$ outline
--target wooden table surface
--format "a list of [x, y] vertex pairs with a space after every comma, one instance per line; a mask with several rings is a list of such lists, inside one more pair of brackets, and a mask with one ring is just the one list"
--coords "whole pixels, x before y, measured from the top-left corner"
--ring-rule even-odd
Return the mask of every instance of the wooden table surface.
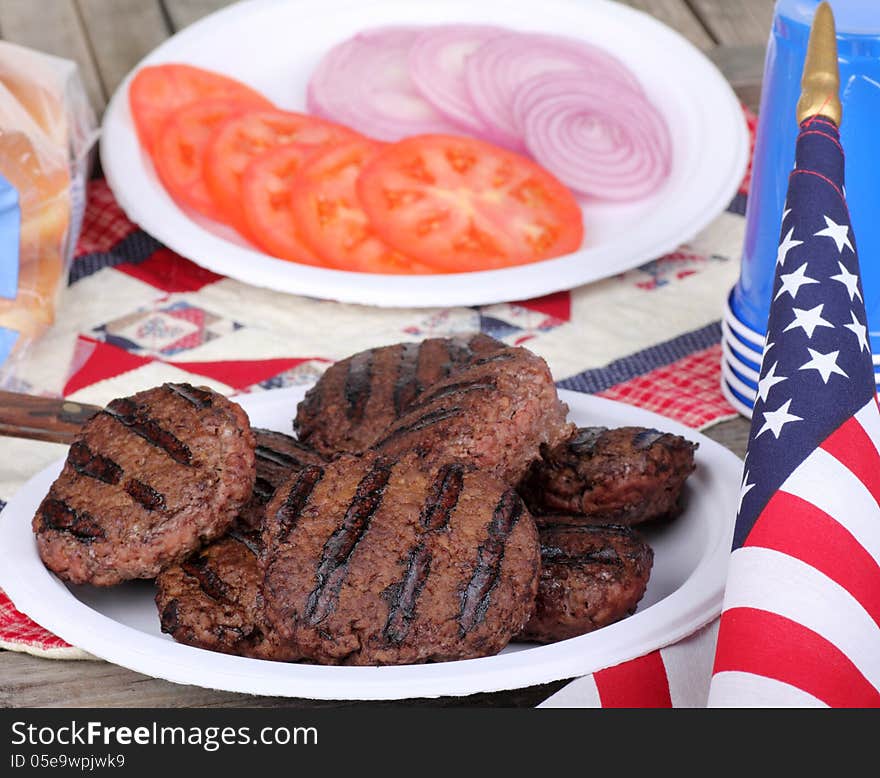
[[[207, 14], [229, 4], [228, 0], [0, 0], [0, 38], [22, 44], [77, 61], [98, 116], [119, 83], [136, 63], [164, 39]], [[0, 707], [333, 707], [353, 704], [243, 695], [174, 684], [141, 675], [102, 661], [71, 661], [39, 659], [24, 654], [0, 651]], [[650, 13], [685, 36], [719, 66], [742, 101], [757, 111], [765, 48], [772, 18], [773, 0], [625, 0], [626, 4]], [[412, 705], [460, 705], [497, 707], [534, 706], [565, 684], [560, 682], [508, 692], [432, 700], [407, 701]], [[742, 418], [715, 425], [705, 433], [742, 456], [745, 450], [749, 424]]]

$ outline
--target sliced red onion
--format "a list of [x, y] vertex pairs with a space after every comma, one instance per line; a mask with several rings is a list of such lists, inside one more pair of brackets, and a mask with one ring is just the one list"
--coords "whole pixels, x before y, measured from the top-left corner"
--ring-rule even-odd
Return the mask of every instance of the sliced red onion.
[[408, 56], [411, 45], [424, 28], [418, 27], [384, 27], [365, 31], [337, 45], [326, 54], [314, 72], [308, 86], [307, 102], [310, 112], [348, 126], [363, 134], [380, 140], [393, 141], [413, 134], [458, 132], [456, 126], [426, 100], [416, 88], [409, 75]]
[[493, 26], [460, 24], [430, 27], [417, 37], [409, 52], [409, 68], [412, 81], [423, 96], [443, 114], [464, 129], [490, 141], [492, 132], [477, 112], [469, 96], [464, 76], [465, 62], [472, 53], [489, 40], [510, 33], [505, 29]]
[[672, 145], [668, 125], [659, 112], [642, 93], [585, 77], [577, 73], [555, 73], [531, 78], [516, 91], [513, 114], [524, 127], [525, 145], [534, 159], [572, 189], [589, 196], [605, 200], [630, 201], [645, 197], [655, 192], [670, 174], [672, 159]]
[[629, 91], [642, 92], [638, 81], [625, 65], [608, 52], [585, 42], [561, 36], [512, 32], [488, 41], [471, 55], [465, 63], [465, 81], [471, 101], [484, 122], [490, 127], [500, 142], [513, 148], [523, 149], [523, 128], [519, 123], [513, 110], [514, 94], [523, 83], [537, 76], [549, 73], [579, 72], [585, 79], [614, 84]]

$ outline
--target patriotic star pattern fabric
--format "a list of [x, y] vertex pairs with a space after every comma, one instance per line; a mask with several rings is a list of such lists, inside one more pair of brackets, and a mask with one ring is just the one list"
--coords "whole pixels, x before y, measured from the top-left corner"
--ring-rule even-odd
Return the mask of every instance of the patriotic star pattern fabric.
[[880, 422], [856, 246], [844, 195], [844, 156], [835, 124], [821, 117], [805, 121], [798, 138], [795, 168], [791, 175], [776, 262], [776, 276], [749, 443], [709, 699], [712, 706], [816, 706], [855, 707], [880, 706], [880, 468]]
[[[227, 394], [264, 391], [314, 381], [330, 363], [362, 348], [480, 329], [510, 344], [525, 344], [547, 360], [561, 387], [591, 393], [652, 410], [699, 430], [737, 414], [720, 393], [721, 317], [726, 292], [737, 279], [749, 174], [731, 204], [709, 227], [679, 249], [616, 277], [542, 298], [474, 308], [377, 310], [277, 293], [222, 277], [178, 256], [126, 219], [103, 180], [90, 182], [84, 226], [55, 326], [12, 372], [0, 377], [4, 388], [99, 404], [163, 381], [180, 380], [209, 385]], [[705, 705], [718, 621], [678, 643], [580, 680], [546, 703], [612, 707], [692, 707]], [[53, 658], [88, 658], [85, 654], [28, 620], [0, 591], [0, 647]], [[0, 507], [31, 476], [66, 453], [62, 446], [7, 438], [0, 464]], [[747, 123], [754, 134], [755, 117], [746, 112]]]

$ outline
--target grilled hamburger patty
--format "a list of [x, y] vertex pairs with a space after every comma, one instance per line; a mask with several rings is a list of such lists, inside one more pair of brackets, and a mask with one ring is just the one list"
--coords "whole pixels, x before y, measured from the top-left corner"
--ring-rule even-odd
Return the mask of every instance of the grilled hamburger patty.
[[695, 468], [694, 453], [698, 446], [679, 436], [641, 427], [605, 428], [606, 427], [579, 428], [569, 439], [554, 446], [543, 446], [541, 458], [533, 463], [519, 487], [520, 493], [535, 516], [561, 513], [581, 516], [583, 521], [632, 525], [649, 520], [675, 517], [681, 510], [681, 496], [684, 483]]
[[403, 343], [362, 351], [330, 366], [298, 406], [294, 427], [300, 440], [326, 456], [341, 452], [359, 452], [369, 448], [387, 427], [409, 408], [424, 390], [480, 356], [504, 347], [502, 343], [482, 334], [451, 338], [431, 338], [418, 343]]
[[162, 631], [169, 634], [181, 643], [214, 651], [265, 659], [294, 660], [299, 657], [270, 640], [263, 622], [260, 592], [261, 571], [258, 560], [261, 544], [259, 532], [248, 532], [243, 528], [234, 530], [224, 537], [210, 544], [181, 563], [170, 566], [160, 573], [156, 580], [157, 587], [156, 602], [159, 611]]
[[541, 548], [541, 572], [534, 614], [516, 640], [547, 643], [581, 635], [616, 622], [633, 613], [646, 590], [653, 563], [653, 550], [635, 531], [623, 526], [592, 526], [558, 524], [542, 527], [539, 532]]
[[260, 531], [266, 506], [273, 496], [277, 487], [295, 473], [310, 465], [324, 463], [324, 458], [291, 436], [275, 431], [255, 427], [254, 434], [256, 443], [255, 454], [256, 476], [252, 495], [239, 514], [239, 522], [248, 528]]
[[263, 536], [265, 546], [263, 590], [266, 620], [282, 643], [308, 660], [329, 664], [396, 664], [469, 658], [495, 654], [527, 623], [533, 608], [540, 562], [537, 529], [515, 490], [459, 462], [424, 468], [413, 454], [400, 459], [369, 453], [362, 456], [344, 455], [325, 466], [309, 466], [279, 489], [267, 510]]
[[426, 461], [435, 463], [453, 460], [465, 461], [507, 483], [516, 484], [532, 462], [539, 457], [542, 446], [552, 447], [569, 436], [574, 427], [566, 421], [567, 406], [560, 401], [546, 361], [526, 349], [505, 347], [478, 358], [424, 391], [406, 413], [386, 430], [372, 448], [393, 457], [409, 450], [417, 451]]
[[239, 406], [210, 389], [181, 384], [166, 384], [114, 401], [88, 421], [70, 448], [64, 468], [37, 510], [32, 525], [43, 564], [67, 581], [107, 586], [134, 578], [153, 578], [163, 567], [181, 560], [203, 544], [224, 534], [252, 493], [255, 476], [254, 453], [255, 443], [246, 414]]

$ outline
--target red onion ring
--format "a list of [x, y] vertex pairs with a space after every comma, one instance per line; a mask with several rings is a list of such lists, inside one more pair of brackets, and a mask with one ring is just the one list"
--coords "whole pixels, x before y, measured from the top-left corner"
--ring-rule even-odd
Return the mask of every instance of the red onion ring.
[[580, 74], [554, 73], [535, 77], [523, 84], [517, 91], [514, 102], [514, 115], [523, 125], [526, 146], [536, 161], [577, 192], [603, 200], [629, 201], [645, 197], [655, 192], [667, 178], [671, 170], [672, 144], [668, 126], [659, 112], [641, 92], [635, 92], [605, 81], [595, 81]]
[[527, 80], [548, 73], [578, 72], [583, 79], [617, 85], [630, 91], [641, 92], [641, 88], [632, 73], [616, 57], [601, 49], [585, 42], [561, 36], [512, 32], [488, 41], [471, 55], [465, 63], [465, 81], [471, 101], [480, 116], [500, 142], [516, 149], [523, 149], [523, 128], [513, 110], [515, 91]]
[[464, 76], [465, 64], [468, 57], [486, 42], [510, 32], [502, 28], [492, 26], [459, 24], [434, 27], [429, 28], [416, 38], [409, 52], [408, 60], [411, 79], [423, 96], [438, 110], [462, 128], [484, 139], [491, 140], [491, 130], [478, 114], [468, 92]]
[[460, 132], [456, 126], [422, 97], [410, 79], [407, 61], [408, 53], [415, 39], [424, 29], [419, 27], [384, 27], [365, 31], [335, 46], [324, 56], [314, 72], [308, 86], [307, 103], [309, 112], [348, 126], [376, 139], [392, 141], [414, 134]]

